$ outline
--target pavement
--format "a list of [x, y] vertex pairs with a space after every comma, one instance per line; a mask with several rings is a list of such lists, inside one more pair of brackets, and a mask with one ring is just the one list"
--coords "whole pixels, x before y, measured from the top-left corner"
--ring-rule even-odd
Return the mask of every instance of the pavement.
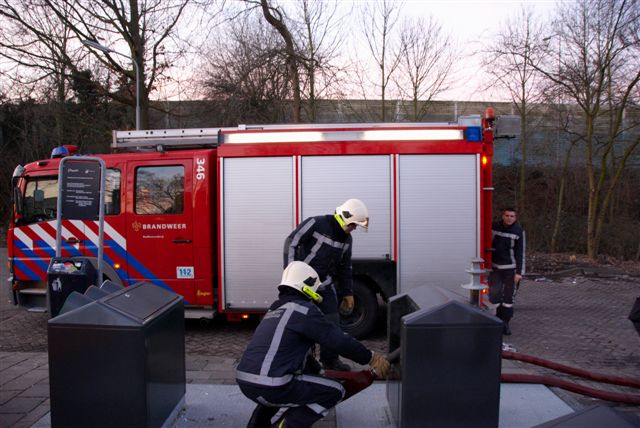
[[[548, 280], [539, 276], [524, 280], [517, 297], [515, 317], [512, 322], [513, 335], [505, 338], [505, 342], [519, 352], [590, 371], [636, 379], [640, 377], [640, 337], [627, 317], [635, 298], [640, 296], [640, 277], [620, 274], [601, 277], [580, 275]], [[187, 381], [186, 406], [168, 426], [185, 427], [216, 426], [241, 427], [245, 423], [254, 405], [240, 393], [234, 381], [234, 368], [255, 325], [225, 325], [203, 326], [188, 324], [186, 343], [186, 377]], [[29, 313], [10, 306], [4, 294], [0, 300], [0, 427], [50, 427], [49, 410], [48, 356], [46, 350], [46, 314]], [[500, 427], [529, 427], [596, 404], [603, 404], [625, 414], [640, 416], [640, 406], [599, 400], [545, 385], [501, 384]], [[361, 394], [341, 404], [313, 427], [320, 428], [392, 427], [392, 422], [385, 400], [385, 383], [377, 382]], [[585, 386], [640, 397], [640, 389], [594, 382], [517, 361], [503, 360], [503, 373], [523, 373], [549, 375]], [[373, 350], [387, 351], [384, 331], [363, 342]], [[0, 287], [4, 292], [6, 281], [6, 263], [0, 263]], [[5, 257], [4, 249], [0, 249], [0, 261]]]

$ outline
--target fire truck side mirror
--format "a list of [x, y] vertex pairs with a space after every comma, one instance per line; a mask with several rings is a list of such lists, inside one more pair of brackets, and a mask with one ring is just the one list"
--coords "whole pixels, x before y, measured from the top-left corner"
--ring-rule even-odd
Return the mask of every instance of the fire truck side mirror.
[[15, 209], [17, 214], [21, 215], [23, 211], [23, 201], [21, 192], [18, 186], [18, 182], [24, 173], [24, 168], [22, 165], [18, 165], [14, 170], [12, 177], [12, 182], [13, 196], [15, 205]]
[[23, 200], [21, 192], [19, 187], [15, 186], [13, 188], [13, 192], [15, 207], [16, 214], [21, 215], [23, 214]]
[[514, 138], [520, 135], [521, 127], [521, 119], [519, 115], [501, 115], [496, 118], [496, 122], [495, 129], [494, 138]]

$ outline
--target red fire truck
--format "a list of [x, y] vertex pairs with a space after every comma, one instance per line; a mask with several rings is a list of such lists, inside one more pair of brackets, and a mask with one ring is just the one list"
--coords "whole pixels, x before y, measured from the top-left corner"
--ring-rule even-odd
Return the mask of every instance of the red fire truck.
[[[104, 234], [104, 277], [126, 286], [144, 280], [184, 296], [187, 318], [210, 318], [219, 313], [233, 319], [264, 311], [275, 298], [283, 263], [283, 244], [286, 236], [305, 217], [330, 213], [347, 198], [359, 198], [367, 204], [370, 217], [369, 231], [354, 231], [353, 268], [356, 310], [345, 322], [346, 329], [360, 337], [374, 327], [380, 300], [421, 285], [441, 286], [459, 294], [468, 293], [459, 286], [470, 281], [466, 270], [474, 257], [490, 260], [492, 196], [491, 165], [493, 150], [493, 116], [462, 116], [454, 123], [413, 123], [241, 126], [234, 128], [128, 131], [115, 131], [111, 154], [99, 155], [107, 165]], [[14, 176], [14, 208], [8, 232], [8, 257], [15, 304], [34, 309], [46, 307], [46, 271], [56, 246], [56, 217], [59, 159], [52, 158], [17, 167]], [[98, 225], [94, 221], [62, 220], [62, 256], [97, 257]]]

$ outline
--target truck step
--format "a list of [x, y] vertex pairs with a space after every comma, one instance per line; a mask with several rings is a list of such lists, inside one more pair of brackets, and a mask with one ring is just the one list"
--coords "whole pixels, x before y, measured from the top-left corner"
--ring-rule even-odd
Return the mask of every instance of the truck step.
[[215, 309], [207, 308], [185, 308], [185, 319], [206, 319], [211, 320], [215, 317], [216, 313]]
[[31, 312], [47, 312], [47, 290], [42, 288], [26, 288], [18, 290], [18, 299], [19, 305], [25, 308]]
[[38, 295], [44, 295], [48, 294], [46, 289], [38, 288], [28, 288], [19, 290], [20, 295], [21, 294]]

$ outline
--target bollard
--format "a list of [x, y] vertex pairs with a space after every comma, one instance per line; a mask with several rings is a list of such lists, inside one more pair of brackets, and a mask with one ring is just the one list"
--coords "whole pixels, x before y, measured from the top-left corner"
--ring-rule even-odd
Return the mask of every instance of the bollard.
[[465, 269], [471, 276], [471, 282], [466, 284], [461, 285], [462, 288], [470, 290], [470, 304], [474, 306], [479, 307], [480, 303], [479, 295], [481, 290], [489, 289], [486, 285], [481, 283], [481, 275], [486, 273], [488, 271], [481, 268], [481, 264], [485, 261], [481, 258], [475, 258], [471, 260], [472, 264], [472, 269]]
[[494, 428], [498, 426], [500, 393], [502, 326], [501, 321], [478, 308], [461, 301], [461, 297], [438, 287], [422, 286], [390, 299], [388, 307], [388, 337], [389, 351], [401, 350], [400, 363], [393, 366], [394, 370], [399, 373], [399, 379], [387, 382], [387, 397], [396, 428], [460, 427], [481, 427]]

